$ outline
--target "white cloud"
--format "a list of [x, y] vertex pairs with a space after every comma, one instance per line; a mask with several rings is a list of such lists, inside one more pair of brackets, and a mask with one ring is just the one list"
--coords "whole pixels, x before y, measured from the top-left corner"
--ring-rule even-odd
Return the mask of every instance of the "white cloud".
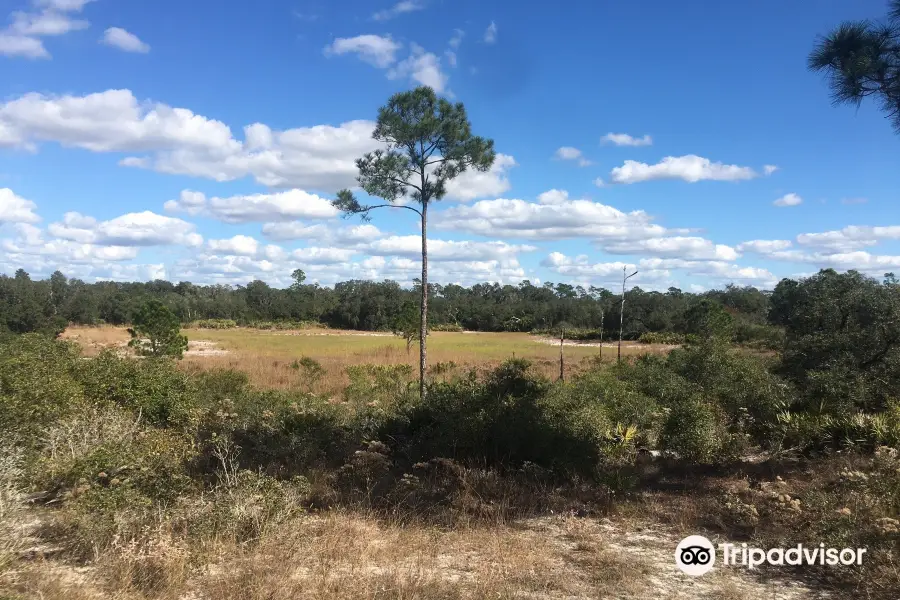
[[739, 244], [736, 248], [740, 252], [752, 252], [762, 254], [766, 254], [781, 251], [791, 247], [792, 243], [787, 240], [753, 240]]
[[257, 194], [224, 198], [216, 197], [209, 199], [205, 212], [215, 218], [228, 223], [287, 221], [304, 218], [321, 219], [334, 217], [339, 214], [328, 199], [297, 189], [271, 194]]
[[291, 254], [292, 258], [302, 263], [309, 264], [339, 264], [348, 262], [357, 251], [350, 249], [319, 247], [307, 247], [295, 250]]
[[725, 261], [734, 260], [740, 256], [738, 252], [730, 246], [714, 243], [704, 238], [696, 237], [673, 236], [638, 240], [628, 240], [619, 242], [605, 243], [602, 247], [605, 252], [616, 254], [648, 254], [656, 256], [668, 256], [691, 260], [716, 260]]
[[80, 12], [86, 4], [88, 4], [96, 0], [33, 0], [33, 3], [38, 6], [65, 12]]
[[449, 46], [454, 49], [456, 49], [460, 46], [465, 35], [465, 31], [459, 29], [455, 29], [454, 34], [451, 38], [449, 42]]
[[541, 195], [539, 203], [529, 202], [519, 199], [500, 199], [480, 201], [470, 206], [455, 206], [443, 212], [437, 223], [439, 229], [463, 231], [475, 234], [518, 239], [553, 240], [582, 237], [600, 241], [620, 241], [661, 237], [686, 230], [668, 230], [651, 222], [652, 218], [643, 211], [623, 212], [611, 206], [584, 199], [569, 200], [566, 191], [552, 190]]
[[[43, 236], [43, 230], [28, 224], [21, 223], [16, 225], [16, 238], [0, 240], [0, 250], [10, 256], [17, 256], [19, 261], [25, 264], [39, 264], [43, 261], [57, 261], [66, 264], [86, 264], [110, 261], [114, 262], [135, 259], [138, 254], [138, 248], [134, 247], [107, 245], [97, 245], [69, 240], [46, 240]], [[36, 261], [34, 257], [43, 257]]]
[[763, 169], [764, 175], [768, 176], [779, 170], [779, 167], [775, 165], [764, 165]]
[[40, 221], [40, 217], [34, 212], [37, 206], [34, 202], [23, 198], [17, 195], [9, 188], [0, 188], [0, 224], [7, 223], [35, 223]]
[[51, 223], [48, 227], [48, 232], [55, 237], [80, 243], [113, 246], [138, 246], [181, 245], [196, 247], [202, 244], [203, 238], [195, 230], [195, 225], [176, 218], [159, 215], [149, 211], [137, 213], [129, 213], [107, 221], [99, 222], [95, 219], [76, 212], [66, 213], [62, 222]]
[[367, 34], [349, 38], [338, 38], [324, 50], [326, 56], [339, 55], [350, 53], [358, 54], [360, 59], [379, 68], [387, 68], [396, 62], [396, 54], [402, 48], [402, 44], [396, 42], [389, 36], [382, 36], [371, 34]]
[[623, 268], [638, 271], [638, 275], [628, 281], [645, 288], [647, 283], [652, 284], [671, 279], [673, 270], [682, 271], [689, 275], [699, 275], [713, 278], [722, 283], [736, 281], [747, 283], [754, 283], [768, 287], [775, 285], [777, 279], [769, 270], [752, 267], [744, 267], [724, 261], [697, 261], [667, 258], [643, 258], [637, 263], [612, 262], [592, 263], [587, 255], [572, 257], [554, 251], [542, 261], [541, 265], [557, 273], [573, 277], [587, 278], [586, 281], [605, 282], [621, 284]]
[[406, 13], [422, 10], [426, 8], [425, 0], [402, 0], [389, 9], [384, 9], [373, 14], [372, 18], [377, 21], [385, 21]]
[[101, 42], [107, 45], [115, 47], [127, 52], [136, 53], [148, 53], [151, 47], [135, 35], [122, 28], [116, 27], [106, 29]]
[[613, 183], [624, 184], [630, 184], [647, 181], [669, 179], [679, 179], [690, 183], [694, 183], [702, 180], [731, 181], [747, 180], [759, 176], [752, 168], [735, 165], [728, 165], [718, 162], [712, 162], [708, 159], [694, 155], [687, 155], [679, 157], [668, 156], [662, 159], [659, 163], [652, 165], [631, 160], [626, 160], [623, 166], [612, 169], [610, 178]]
[[51, 10], [46, 10], [40, 13], [34, 13], [16, 12], [12, 14], [13, 21], [8, 30], [12, 34], [32, 37], [56, 36], [63, 35], [72, 31], [83, 30], [90, 26], [88, 21], [71, 18], [65, 14]]
[[874, 255], [860, 249], [869, 246], [873, 246], [884, 240], [900, 240], [900, 226], [849, 226], [840, 230], [797, 235], [797, 242], [801, 249], [792, 248], [793, 244], [786, 240], [756, 240], [740, 244], [737, 249], [755, 252], [769, 259], [814, 265], [818, 268], [854, 269], [879, 275], [878, 269], [900, 268], [900, 257], [888, 255]]
[[641, 259], [639, 263], [639, 268], [683, 270], [692, 275], [703, 275], [712, 277], [724, 282], [736, 281], [753, 282], [769, 287], [774, 286], [779, 279], [767, 269], [755, 267], [745, 267], [721, 260], [703, 261], [654, 257]]
[[509, 190], [511, 186], [508, 176], [508, 170], [518, 165], [513, 156], [500, 153], [496, 155], [492, 168], [485, 172], [481, 172], [474, 169], [469, 169], [446, 184], [447, 195], [448, 199], [466, 202], [491, 196], [497, 196]]
[[[534, 246], [520, 245], [513, 245], [499, 241], [484, 242], [429, 239], [428, 244], [428, 254], [429, 262], [454, 261], [476, 261], [503, 258], [510, 258], [521, 252], [529, 252], [535, 250]], [[374, 241], [359, 247], [364, 252], [371, 255], [408, 257], [418, 259], [421, 255], [421, 237], [416, 234], [406, 236], [392, 236]]]
[[196, 215], [202, 213], [206, 206], [206, 198], [203, 193], [190, 190], [183, 190], [180, 194], [179, 199], [166, 201], [163, 208], [169, 212], [184, 212], [191, 215]]
[[260, 243], [253, 237], [242, 235], [236, 235], [231, 238], [218, 240], [208, 240], [208, 247], [213, 251], [246, 256], [255, 256], [260, 250]]
[[650, 135], [645, 135], [641, 137], [634, 137], [628, 134], [622, 133], [614, 133], [610, 132], [601, 138], [601, 143], [610, 143], [619, 146], [630, 146], [634, 147], [643, 146], [648, 146], [652, 145], [652, 139]]
[[21, 56], [29, 58], [50, 58], [50, 54], [46, 49], [40, 39], [21, 35], [12, 35], [8, 33], [0, 32], [0, 54], [8, 56]]
[[801, 197], [794, 193], [789, 193], [774, 201], [773, 205], [777, 207], [787, 207], [800, 205], [803, 201]]
[[484, 34], [484, 42], [488, 44], [492, 44], [496, 42], [497, 38], [498, 29], [496, 23], [493, 21], [491, 21]]
[[555, 189], [551, 189], [538, 195], [537, 199], [539, 204], [548, 205], [563, 205], [570, 201], [568, 191]]
[[375, 124], [370, 121], [350, 121], [338, 126], [323, 125], [276, 131], [256, 122], [245, 129], [245, 143], [235, 139], [229, 127], [222, 122], [198, 115], [187, 109], [138, 101], [129, 90], [109, 90], [105, 92], [80, 96], [52, 96], [30, 93], [0, 105], [0, 146], [37, 148], [37, 142], [52, 142], [99, 152], [139, 152], [153, 155], [127, 157], [119, 163], [130, 167], [151, 168], [164, 173], [198, 176], [224, 182], [252, 175], [261, 184], [273, 187], [298, 187], [331, 191], [354, 185], [357, 172], [354, 159], [381, 146], [370, 137]]
[[900, 240], [900, 226], [848, 226], [840, 230], [817, 233], [799, 234], [796, 241], [801, 245], [840, 252], [844, 252], [874, 245], [885, 240]]
[[397, 79], [408, 78], [419, 84], [431, 87], [437, 93], [444, 93], [447, 89], [447, 85], [449, 78], [441, 69], [441, 60], [435, 54], [428, 52], [416, 44], [411, 44], [411, 54], [405, 59], [394, 66], [387, 74], [389, 79]]
[[263, 235], [270, 239], [282, 241], [295, 240], [313, 240], [337, 244], [354, 244], [368, 242], [381, 237], [382, 233], [376, 226], [369, 224], [362, 224], [348, 227], [334, 228], [324, 224], [306, 225], [298, 220], [289, 222], [274, 222], [264, 224], [262, 228]]
[[584, 157], [581, 151], [577, 148], [564, 146], [559, 148], [555, 153], [555, 158], [562, 160], [567, 160], [576, 161], [579, 166], [583, 167], [591, 165], [593, 163]]
[[86, 29], [90, 24], [86, 20], [72, 18], [68, 13], [79, 12], [89, 0], [34, 0], [33, 3], [41, 12], [14, 11], [11, 16], [11, 24], [5, 29], [0, 31], [0, 55], [17, 56], [35, 59], [40, 58], [50, 58], [50, 54], [45, 47], [41, 38], [55, 36], [60, 36], [70, 32]]

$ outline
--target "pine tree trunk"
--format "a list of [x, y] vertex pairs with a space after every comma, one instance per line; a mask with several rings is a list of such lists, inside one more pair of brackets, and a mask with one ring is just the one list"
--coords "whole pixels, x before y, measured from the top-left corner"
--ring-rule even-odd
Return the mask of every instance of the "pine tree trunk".
[[424, 400], [426, 396], [426, 384], [427, 352], [426, 348], [427, 326], [428, 291], [427, 268], [427, 211], [428, 201], [422, 202], [422, 217], [421, 221], [422, 229], [421, 233], [422, 239], [422, 271], [421, 278], [422, 292], [421, 307], [420, 340], [420, 398]]

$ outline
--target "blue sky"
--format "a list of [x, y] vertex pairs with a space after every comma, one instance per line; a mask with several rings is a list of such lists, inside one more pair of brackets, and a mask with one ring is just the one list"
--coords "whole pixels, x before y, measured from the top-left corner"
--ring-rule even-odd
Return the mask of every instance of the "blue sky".
[[823, 267], [855, 268], [877, 276], [900, 267], [898, 138], [875, 106], [832, 107], [824, 80], [804, 69], [814, 39], [844, 19], [879, 18], [887, 11], [883, 0], [819, 1], [815, 10], [778, 0], [748, 3], [664, 2], [535, 4], [430, 0], [247, 2], [220, 1], [12, 0], [0, 31], [0, 272], [22, 267], [38, 277], [57, 269], [84, 280], [157, 278], [240, 284], [259, 278], [281, 287], [297, 267], [325, 285], [355, 277], [409, 281], [418, 274], [417, 227], [404, 211], [381, 210], [367, 226], [334, 215], [327, 202], [339, 188], [354, 185], [354, 158], [378, 146], [369, 137], [377, 109], [393, 93], [425, 83], [466, 105], [476, 134], [494, 138], [499, 157], [491, 173], [464, 175], [431, 214], [432, 279], [445, 283], [550, 281], [610, 286], [624, 265], [640, 270], [633, 282], [646, 289], [703, 289], [732, 283], [771, 287], [779, 278], [812, 273]]

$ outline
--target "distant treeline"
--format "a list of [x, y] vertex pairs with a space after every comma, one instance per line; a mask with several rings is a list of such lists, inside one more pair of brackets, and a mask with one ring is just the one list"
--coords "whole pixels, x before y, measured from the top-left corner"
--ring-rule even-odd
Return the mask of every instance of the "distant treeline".
[[[303, 282], [302, 274], [290, 288], [276, 289], [259, 280], [245, 286], [177, 284], [162, 280], [143, 283], [101, 282], [89, 284], [77, 279], [68, 279], [58, 270], [47, 280], [34, 280], [21, 268], [13, 277], [0, 276], [0, 328], [19, 333], [63, 328], [67, 323], [125, 325], [148, 299], [157, 299], [165, 303], [185, 324], [206, 320], [230, 320], [242, 325], [291, 321], [319, 324], [336, 329], [389, 330], [408, 305], [418, 305], [418, 290], [404, 289], [395, 281], [346, 281], [329, 288]], [[598, 332], [603, 324], [604, 334], [618, 336], [621, 296], [607, 289], [548, 282], [538, 287], [525, 280], [518, 285], [478, 284], [468, 287], [457, 285], [431, 285], [429, 321], [434, 329], [461, 328], [480, 331], [525, 331], [557, 329], [562, 325], [569, 329]], [[683, 334], [697, 333], [709, 304], [730, 314], [737, 339], [757, 337], [754, 332], [768, 323], [773, 293], [750, 287], [731, 286], [694, 295], [672, 287], [665, 292], [647, 291], [635, 286], [625, 293], [624, 338], [637, 340], [642, 334], [668, 332]]]
[[[141, 283], [101, 282], [89, 284], [77, 279], [68, 279], [57, 270], [48, 280], [33, 280], [21, 269], [12, 277], [0, 276], [0, 327], [19, 333], [38, 330], [56, 323], [99, 324], [128, 324], [137, 310], [149, 299], [162, 300], [185, 324], [200, 320], [219, 319], [234, 320], [238, 325], [285, 321], [314, 322], [336, 329], [389, 330], [408, 304], [418, 305], [419, 290], [402, 288], [397, 282], [356, 280], [337, 283], [333, 288], [297, 283], [286, 289], [276, 289], [259, 280], [245, 286], [177, 284], [162, 280]], [[618, 333], [621, 296], [606, 289], [548, 282], [538, 287], [525, 280], [518, 285], [478, 284], [468, 287], [457, 285], [430, 285], [429, 321], [432, 326], [455, 325], [468, 330], [521, 332], [553, 328], [563, 324], [572, 329], [599, 330], [602, 322], [605, 331]], [[647, 332], [693, 332], [688, 319], [690, 309], [705, 299], [722, 305], [742, 322], [752, 325], [766, 324], [770, 293], [751, 287], [731, 287], [695, 295], [673, 287], [664, 293], [643, 291], [639, 286], [626, 291], [625, 338], [634, 339]]]

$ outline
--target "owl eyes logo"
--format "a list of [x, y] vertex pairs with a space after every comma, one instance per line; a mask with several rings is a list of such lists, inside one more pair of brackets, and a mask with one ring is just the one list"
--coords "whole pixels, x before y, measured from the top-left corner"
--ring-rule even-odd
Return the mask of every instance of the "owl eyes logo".
[[676, 565], [685, 573], [689, 575], [696, 576], [703, 575], [712, 569], [715, 563], [715, 552], [713, 544], [706, 537], [694, 535], [683, 539], [678, 545], [675, 552], [675, 557]]
[[711, 559], [711, 554], [709, 549], [701, 546], [689, 546], [681, 550], [680, 560], [683, 564], [690, 565], [706, 565]]

